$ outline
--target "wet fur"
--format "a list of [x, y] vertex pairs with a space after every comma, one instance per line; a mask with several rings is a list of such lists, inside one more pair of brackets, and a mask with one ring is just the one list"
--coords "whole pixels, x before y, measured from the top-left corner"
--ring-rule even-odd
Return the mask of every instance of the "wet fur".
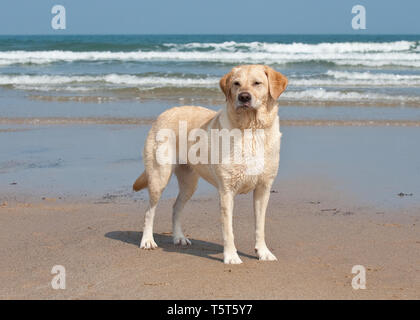
[[[183, 234], [181, 226], [180, 217], [185, 204], [191, 197], [196, 189], [198, 180], [201, 177], [217, 188], [219, 192], [223, 230], [224, 248], [224, 262], [230, 264], [242, 263], [236, 251], [233, 234], [232, 219], [234, 196], [239, 193], [254, 192], [254, 210], [256, 218], [255, 249], [260, 260], [277, 260], [266, 246], [264, 234], [265, 214], [272, 184], [278, 170], [281, 134], [279, 130], [278, 106], [276, 100], [285, 89], [287, 85], [287, 78], [269, 67], [260, 65], [245, 65], [234, 68], [220, 80], [220, 87], [226, 97], [226, 107], [218, 112], [201, 107], [187, 106], [171, 108], [161, 114], [153, 125], [147, 137], [144, 149], [144, 158], [145, 170], [135, 182], [133, 188], [136, 192], [147, 187], [149, 194], [149, 207], [146, 212], [143, 236], [140, 246], [145, 249], [152, 249], [158, 247], [153, 238], [153, 223], [156, 207], [162, 193], [173, 173], [178, 177], [179, 193], [173, 208], [173, 238], [175, 244], [186, 245], [192, 244]], [[179, 121], [187, 121], [188, 127], [188, 133], [195, 128], [200, 128], [210, 133], [210, 129], [253, 129], [264, 129], [264, 169], [259, 175], [246, 175], [246, 167], [243, 163], [235, 164], [172, 164], [160, 165], [156, 159], [156, 151], [160, 144], [156, 140], [156, 133], [161, 129], [172, 129], [177, 135]], [[237, 100], [238, 94], [245, 91], [252, 95], [252, 107], [240, 107]], [[243, 147], [253, 149], [252, 143]], [[208, 150], [209, 156], [212, 150]]]

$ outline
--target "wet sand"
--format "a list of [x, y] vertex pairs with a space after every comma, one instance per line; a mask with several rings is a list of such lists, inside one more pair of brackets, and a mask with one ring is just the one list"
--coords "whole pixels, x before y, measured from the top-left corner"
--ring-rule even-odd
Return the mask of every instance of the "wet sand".
[[[0, 125], [54, 125], [151, 125], [156, 118], [121, 118], [109, 117], [105, 118], [89, 117], [35, 117], [16, 117], [12, 118], [2, 117], [0, 120]], [[368, 120], [342, 120], [320, 119], [288, 119], [280, 121], [281, 126], [331, 126], [335, 127], [340, 126], [352, 126], [356, 127], [361, 126], [381, 126], [414, 127], [420, 127], [420, 120], [386, 120], [382, 119]], [[15, 129], [3, 129], [6, 130], [17, 130]]]
[[[251, 195], [238, 196], [235, 203], [234, 220], [235, 241], [244, 264], [237, 266], [224, 265], [218, 201], [212, 188], [203, 182], [185, 210], [184, 228], [194, 245], [184, 248], [173, 246], [171, 238], [171, 209], [176, 193], [176, 183], [172, 180], [158, 208], [155, 226], [155, 239], [160, 248], [153, 251], [139, 250], [139, 244], [147, 198], [145, 191], [135, 194], [129, 188], [142, 169], [140, 154], [147, 126], [129, 124], [45, 125], [8, 123], [1, 126], [0, 141], [3, 151], [0, 156], [0, 232], [2, 243], [0, 250], [0, 299], [7, 299], [122, 299], [386, 299], [420, 299], [420, 230], [419, 173], [418, 128], [394, 126], [284, 126], [279, 174], [272, 191], [267, 217], [266, 239], [269, 247], [278, 258], [278, 262], [258, 262], [253, 251], [254, 228]], [[53, 265], [63, 265], [67, 271], [66, 290], [55, 290], [50, 286]], [[353, 265], [363, 265], [367, 271], [367, 290], [354, 290], [351, 285]]]

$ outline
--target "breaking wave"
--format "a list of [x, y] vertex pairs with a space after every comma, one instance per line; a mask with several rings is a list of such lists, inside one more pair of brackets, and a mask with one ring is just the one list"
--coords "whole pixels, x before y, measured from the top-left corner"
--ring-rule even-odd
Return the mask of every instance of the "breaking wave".
[[215, 62], [232, 64], [241, 63], [261, 63], [282, 65], [294, 63], [322, 62], [340, 65], [373, 67], [398, 66], [420, 68], [420, 50], [418, 41], [400, 41], [379, 43], [375, 42], [345, 42], [312, 44], [298, 43], [284, 44], [280, 43], [254, 42], [244, 43], [231, 41], [220, 43], [197, 43], [175, 44], [171, 43], [163, 44], [160, 49], [149, 50], [125, 51], [67, 51], [57, 50], [35, 51], [0, 51], [0, 66], [4, 66], [20, 64], [49, 64], [53, 63], [82, 61], [95, 62], [108, 62], [112, 61], [129, 62], [164, 61]]

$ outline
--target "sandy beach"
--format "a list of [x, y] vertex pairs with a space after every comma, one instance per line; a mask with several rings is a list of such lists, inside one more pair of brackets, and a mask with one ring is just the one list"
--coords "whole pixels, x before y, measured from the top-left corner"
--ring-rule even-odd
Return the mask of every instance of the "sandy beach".
[[[222, 260], [222, 244], [217, 200], [213, 197], [193, 199], [186, 208], [186, 232], [194, 245], [180, 249], [172, 244], [170, 219], [172, 199], [164, 200], [159, 208], [154, 236], [160, 248], [152, 251], [139, 250], [142, 220], [146, 202], [115, 198], [92, 201], [47, 199], [36, 202], [3, 203], [0, 209], [2, 242], [0, 268], [1, 284], [0, 299], [245, 299], [420, 299], [419, 214], [414, 210], [402, 212], [381, 211], [325, 200], [321, 191], [318, 197], [306, 197], [299, 187], [288, 185], [273, 191], [267, 219], [267, 239], [270, 248], [278, 256], [279, 262], [258, 262], [253, 251], [253, 218], [250, 197], [240, 196], [236, 204], [234, 225], [237, 246], [244, 264], [239, 266], [223, 265]], [[62, 264], [66, 269], [66, 290], [54, 290], [51, 286], [51, 267]], [[366, 266], [367, 289], [353, 290], [351, 284], [353, 265]]]
[[[237, 196], [234, 214], [235, 239], [243, 264], [238, 266], [224, 265], [218, 201], [214, 191], [207, 185], [201, 184], [197, 193], [187, 205], [184, 220], [185, 231], [194, 245], [182, 248], [173, 245], [171, 235], [171, 209], [176, 193], [175, 182], [171, 182], [158, 209], [155, 225], [155, 239], [160, 247], [155, 251], [144, 251], [139, 249], [144, 214], [147, 204], [146, 191], [135, 194], [130, 190], [130, 184], [142, 167], [139, 157], [140, 149], [127, 150], [126, 146], [137, 141], [141, 144], [142, 134], [149, 126], [88, 125], [77, 127], [73, 125], [25, 125], [7, 124], [0, 133], [2, 145], [8, 152], [2, 154], [2, 173], [0, 207], [0, 232], [2, 240], [0, 266], [0, 299], [335, 299], [420, 299], [420, 208], [414, 173], [417, 153], [413, 152], [411, 141], [415, 144], [417, 127], [329, 127], [285, 126], [279, 176], [273, 188], [267, 216], [267, 244], [278, 258], [279, 262], [259, 262], [254, 255], [254, 224], [251, 195]], [[66, 270], [66, 290], [54, 290], [51, 285], [53, 265], [63, 265]], [[351, 285], [353, 265], [363, 265], [366, 269], [366, 289], [354, 290]], [[391, 144], [410, 136], [391, 157], [383, 158]], [[38, 142], [37, 151], [25, 142], [29, 135]], [[15, 157], [20, 150], [20, 164], [7, 161], [6, 157]], [[350, 157], [344, 152], [346, 148], [361, 156]], [[371, 138], [377, 146], [368, 153]], [[84, 145], [80, 140], [81, 136], [87, 137]], [[13, 143], [5, 143], [13, 136]], [[124, 146], [117, 143], [126, 139]]]

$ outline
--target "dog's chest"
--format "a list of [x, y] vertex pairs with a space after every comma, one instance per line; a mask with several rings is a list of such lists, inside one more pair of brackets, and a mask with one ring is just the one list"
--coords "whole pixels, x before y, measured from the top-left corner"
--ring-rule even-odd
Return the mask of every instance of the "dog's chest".
[[[223, 166], [223, 171], [224, 180], [229, 186], [233, 190], [237, 193], [247, 193], [255, 189], [258, 184], [267, 183], [275, 178], [277, 174], [279, 159], [281, 133], [278, 127], [265, 132], [260, 133], [254, 132], [252, 137], [244, 138], [242, 144], [242, 148], [235, 148], [242, 151], [242, 158], [236, 157], [233, 151], [231, 159], [233, 164], [230, 166]], [[238, 159], [242, 159], [239, 164]]]

